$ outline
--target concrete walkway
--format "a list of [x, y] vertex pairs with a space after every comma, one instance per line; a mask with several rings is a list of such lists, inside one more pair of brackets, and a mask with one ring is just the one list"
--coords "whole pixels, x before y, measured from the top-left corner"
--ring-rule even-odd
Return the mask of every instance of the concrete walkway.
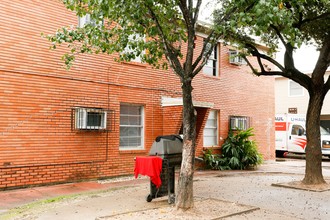
[[[221, 215], [228, 219], [330, 219], [330, 191], [316, 192], [271, 186], [274, 184], [299, 180], [303, 179], [305, 160], [285, 160], [280, 162], [268, 162], [259, 167], [257, 171], [195, 171], [194, 194], [197, 200], [214, 199], [221, 202], [221, 206], [228, 210], [235, 205], [251, 211], [245, 212], [237, 211], [228, 215]], [[81, 220], [96, 219], [134, 219], [134, 213], [140, 213], [137, 219], [141, 219], [141, 213], [148, 212], [145, 210], [158, 210], [157, 219], [161, 219], [162, 211], [171, 207], [167, 202], [167, 197], [158, 198], [149, 203], [144, 199], [149, 193], [149, 178], [133, 179], [126, 180], [116, 181], [112, 180], [104, 181], [94, 181], [23, 189], [0, 192], [0, 219], [50, 219], [72, 220], [77, 219]], [[323, 162], [323, 174], [326, 179], [330, 179], [330, 162]], [[18, 209], [14, 209], [32, 202], [38, 203]], [[37, 202], [49, 199], [46, 203]]]

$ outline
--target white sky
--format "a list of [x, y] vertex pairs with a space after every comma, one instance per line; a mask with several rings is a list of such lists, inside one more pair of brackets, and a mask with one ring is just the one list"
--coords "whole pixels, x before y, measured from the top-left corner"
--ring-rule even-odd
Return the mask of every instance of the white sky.
[[203, 0], [201, 5], [199, 17], [199, 20], [201, 20], [205, 22], [211, 22], [211, 14], [214, 10], [215, 9], [217, 4], [216, 1], [208, 0], [207, 1]]

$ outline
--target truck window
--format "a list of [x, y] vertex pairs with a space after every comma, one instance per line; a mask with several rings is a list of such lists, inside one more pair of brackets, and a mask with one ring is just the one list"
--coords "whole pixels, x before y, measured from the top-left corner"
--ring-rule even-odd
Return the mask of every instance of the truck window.
[[325, 128], [321, 127], [320, 126], [320, 131], [321, 135], [330, 135], [330, 134]]
[[305, 134], [305, 129], [300, 125], [294, 125], [292, 126], [291, 135], [298, 135], [300, 136]]

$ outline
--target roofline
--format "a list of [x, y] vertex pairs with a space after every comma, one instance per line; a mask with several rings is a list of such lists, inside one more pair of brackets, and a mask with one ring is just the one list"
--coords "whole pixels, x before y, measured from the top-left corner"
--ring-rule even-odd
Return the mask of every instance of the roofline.
[[[195, 33], [199, 36], [206, 38], [211, 31], [212, 24], [204, 21], [198, 21], [197, 23], [197, 28], [196, 26], [197, 33]], [[258, 48], [265, 51], [269, 50], [269, 47], [255, 39], [254, 38], [257, 48]], [[217, 42], [221, 43], [225, 42], [221, 39]], [[236, 46], [234, 45], [230, 45], [234, 47]]]

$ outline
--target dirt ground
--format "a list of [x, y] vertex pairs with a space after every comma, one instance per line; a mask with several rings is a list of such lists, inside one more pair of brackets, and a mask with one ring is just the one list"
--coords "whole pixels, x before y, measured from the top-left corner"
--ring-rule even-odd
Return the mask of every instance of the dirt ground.
[[[173, 205], [168, 204], [167, 197], [158, 198], [146, 203], [146, 197], [150, 191], [148, 179], [144, 181], [131, 181], [132, 184], [122, 187], [112, 187], [104, 191], [53, 198], [46, 201], [40, 201], [10, 211], [0, 215], [0, 219], [45, 220], [59, 219], [63, 220], [116, 219], [236, 219], [279, 219], [283, 220], [300, 219], [330, 219], [330, 192], [328, 187], [314, 192], [309, 189], [299, 189], [299, 181], [303, 179], [304, 167], [304, 161], [293, 161], [275, 162], [262, 165], [257, 171], [229, 171], [207, 172], [196, 172], [194, 183], [195, 209], [185, 212], [177, 212]], [[330, 162], [323, 162], [323, 174], [326, 179], [330, 179]]]

